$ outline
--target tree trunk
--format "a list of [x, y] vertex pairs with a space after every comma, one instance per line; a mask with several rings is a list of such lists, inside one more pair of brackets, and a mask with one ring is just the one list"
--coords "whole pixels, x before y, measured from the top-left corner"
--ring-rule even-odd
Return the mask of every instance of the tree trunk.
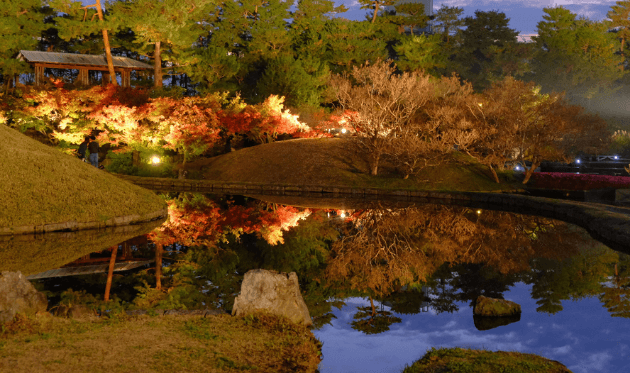
[[113, 275], [116, 258], [118, 247], [118, 245], [116, 245], [111, 248], [112, 253], [111, 254], [109, 266], [107, 279], [105, 292], [104, 299], [105, 301], [109, 301]]
[[154, 87], [158, 88], [163, 86], [163, 77], [161, 63], [161, 53], [160, 48], [161, 44], [160, 41], [155, 41], [154, 60]]
[[[102, 32], [108, 69], [110, 76], [110, 83], [117, 87], [117, 83], [116, 76], [113, 64], [113, 61], [111, 53], [111, 49], [108, 36], [107, 30], [103, 27]], [[100, 21], [103, 21], [103, 17], [101, 5], [100, 0], [96, 0], [97, 13]]]
[[492, 176], [494, 181], [498, 184], [500, 183], [500, 181], [497, 174], [495, 168], [491, 166], [489, 166]]
[[525, 177], [525, 178], [522, 183], [522, 184], [526, 184], [529, 180], [533, 174], [535, 169], [541, 164], [538, 162], [534, 163], [533, 162], [530, 168], [526, 170]]
[[370, 299], [372, 311], [372, 317], [375, 317], [376, 315], [375, 307], [374, 304], [373, 299], [370, 295]]
[[380, 158], [380, 154], [376, 154], [372, 156], [370, 162], [370, 175], [375, 176], [377, 175], [378, 170], [378, 166]]
[[161, 290], [161, 285], [162, 265], [162, 261], [163, 245], [161, 244], [157, 244], [156, 246], [155, 257], [155, 270], [156, 284], [156, 288], [157, 290]]
[[374, 6], [374, 11], [371, 23], [375, 23], [377, 15], [377, 13], [379, 6], [379, 2], [377, 1], [375, 1], [373, 2]]
[[133, 150], [132, 153], [132, 166], [139, 167], [140, 165], [140, 155], [139, 151], [135, 150]]
[[184, 153], [183, 159], [180, 167], [178, 173], [178, 179], [185, 179], [185, 173], [186, 175], [185, 168], [184, 169], [186, 162], [186, 154]]

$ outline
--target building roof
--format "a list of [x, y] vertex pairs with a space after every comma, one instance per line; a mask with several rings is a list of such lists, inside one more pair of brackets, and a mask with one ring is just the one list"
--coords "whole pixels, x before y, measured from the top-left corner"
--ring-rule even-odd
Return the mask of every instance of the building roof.
[[[75, 276], [80, 275], [104, 273], [108, 273], [109, 263], [103, 264], [57, 268], [27, 276], [27, 280], [32, 280], [56, 277]], [[114, 272], [124, 271], [151, 264], [154, 260], [141, 260], [139, 261], [132, 261], [115, 263]]]
[[[84, 66], [102, 66], [106, 67], [107, 63], [105, 55], [94, 55], [52, 52], [30, 51], [21, 50], [17, 57], [17, 59], [31, 63], [41, 63], [58, 64]], [[116, 56], [112, 56], [113, 64], [115, 68], [144, 69], [154, 69], [151, 65], [125, 57]]]

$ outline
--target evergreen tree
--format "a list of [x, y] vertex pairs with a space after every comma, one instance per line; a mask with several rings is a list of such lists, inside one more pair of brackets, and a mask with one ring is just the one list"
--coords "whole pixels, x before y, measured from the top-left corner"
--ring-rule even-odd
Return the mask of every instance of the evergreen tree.
[[327, 64], [319, 60], [304, 59], [300, 58], [296, 59], [289, 55], [285, 55], [271, 61], [267, 66], [257, 84], [257, 92], [259, 96], [265, 98], [273, 94], [285, 97], [285, 102], [288, 107], [299, 107], [306, 106], [317, 107], [321, 103], [327, 89], [327, 85], [330, 74]]
[[464, 9], [459, 7], [450, 7], [443, 5], [437, 12], [436, 10], [433, 27], [433, 32], [436, 34], [441, 34], [443, 40], [449, 43], [451, 34], [457, 33], [463, 24], [463, 19], [460, 18], [463, 13]]
[[326, 23], [331, 20], [333, 15], [345, 12], [347, 9], [342, 5], [338, 7], [334, 7], [334, 2], [330, 0], [298, 0], [296, 11], [291, 13], [292, 19], [290, 34], [292, 39], [292, 47], [296, 57], [322, 58], [326, 50], [326, 44], [324, 43], [326, 30]]
[[44, 28], [44, 14], [41, 12], [43, 4], [42, 0], [0, 0], [0, 38], [2, 41], [0, 44], [0, 73], [6, 86], [5, 90], [9, 90], [9, 83], [12, 79], [14, 75], [29, 71], [29, 65], [16, 59], [20, 50], [35, 50], [38, 44], [37, 39]]
[[365, 9], [372, 10], [371, 15], [370, 13], [366, 16], [368, 20], [371, 20], [371, 23], [375, 23], [377, 18], [378, 13], [382, 10], [382, 7], [389, 6], [393, 6], [396, 0], [357, 0], [362, 5], [360, 9]]
[[[95, 4], [83, 6], [82, 2], [67, 0], [53, 0], [50, 4], [54, 9], [67, 15], [66, 17], [62, 16], [57, 18], [57, 22], [59, 30], [59, 36], [66, 41], [81, 38], [87, 35], [95, 35], [100, 33], [102, 36], [103, 48], [105, 52], [108, 68], [110, 83], [117, 86], [116, 74], [114, 70], [108, 31], [116, 29], [116, 25], [111, 22], [105, 22], [102, 8], [100, 0], [96, 0]], [[97, 22], [92, 21], [97, 20]]]
[[607, 17], [610, 18], [611, 22], [610, 26], [616, 29], [617, 37], [621, 39], [620, 51], [623, 55], [626, 41], [630, 36], [630, 1], [617, 1], [615, 5], [611, 6], [611, 10], [607, 13]]
[[420, 69], [424, 70], [434, 75], [438, 75], [437, 71], [444, 69], [447, 64], [447, 56], [444, 49], [440, 44], [441, 35], [420, 35], [418, 36], [404, 37], [399, 45], [393, 46], [398, 55], [397, 67], [404, 71], [412, 71]]
[[172, 54], [180, 56], [175, 57], [169, 56], [172, 62], [178, 63], [177, 57], [183, 58], [182, 51], [191, 48], [193, 43], [197, 40], [203, 31], [198, 25], [209, 10], [208, 6], [215, 2], [211, 0], [193, 0], [184, 2], [177, 0], [126, 0], [112, 3], [112, 16], [119, 27], [129, 27], [135, 35], [136, 41], [142, 46], [138, 49], [144, 52], [152, 48], [154, 64], [154, 87], [161, 87], [163, 83], [162, 61], [165, 49]]
[[610, 94], [615, 91], [617, 82], [625, 75], [622, 67], [623, 57], [615, 53], [619, 48], [619, 43], [614, 33], [608, 32], [610, 28], [609, 22], [595, 22], [585, 19], [578, 19], [575, 14], [566, 9], [559, 7], [544, 9], [545, 14], [542, 21], [538, 23], [538, 36], [534, 38], [537, 45], [532, 62], [532, 79], [542, 86], [547, 91], [565, 91], [569, 99], [573, 102], [588, 106], [589, 100], [595, 97]]
[[494, 81], [500, 80], [505, 76], [504, 65], [508, 63], [513, 55], [512, 51], [516, 46], [518, 33], [508, 27], [509, 20], [504, 13], [496, 11], [475, 11], [475, 17], [465, 17], [464, 22], [466, 29], [459, 31], [460, 43], [457, 49], [457, 53], [451, 57], [455, 62], [457, 71], [463, 79], [470, 81], [477, 90], [482, 90], [490, 85]]
[[330, 20], [326, 23], [325, 36], [326, 51], [323, 58], [329, 63], [331, 71], [338, 73], [351, 70], [353, 66], [358, 66], [363, 64], [368, 61], [374, 61], [387, 59], [390, 56], [387, 48], [387, 43], [378, 33], [380, 29], [379, 26], [366, 22], [351, 21], [343, 18], [338, 18]]
[[396, 14], [401, 18], [400, 22], [401, 26], [409, 28], [411, 34], [414, 35], [414, 29], [426, 27], [430, 18], [425, 14], [425, 7], [423, 3], [404, 2], [396, 5], [395, 8]]

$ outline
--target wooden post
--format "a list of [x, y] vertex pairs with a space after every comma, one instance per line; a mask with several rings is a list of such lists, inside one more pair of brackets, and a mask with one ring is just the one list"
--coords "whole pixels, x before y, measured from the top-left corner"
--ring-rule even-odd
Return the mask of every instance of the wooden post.
[[108, 72], [104, 72], [103, 70], [102, 75], [102, 86], [107, 86], [105, 85], [109, 84], [110, 78], [110, 74]]
[[40, 65], [35, 65], [35, 85], [38, 86], [42, 85], [43, 84], [44, 76], [44, 67]]
[[81, 68], [80, 70], [79, 68], [79, 73], [78, 80], [80, 85], [87, 86], [89, 85], [89, 70], [86, 68]]
[[122, 70], [121, 71], [121, 83], [122, 87], [130, 87], [130, 70], [126, 69]]
[[156, 246], [155, 257], [155, 263], [156, 267], [155, 270], [156, 284], [156, 288], [157, 290], [161, 290], [161, 283], [162, 265], [162, 261], [163, 245], [161, 244], [157, 244]]
[[108, 273], [104, 298], [105, 301], [109, 301], [113, 275], [115, 264], [118, 247], [118, 245], [116, 245], [111, 248], [112, 253], [111, 254]]

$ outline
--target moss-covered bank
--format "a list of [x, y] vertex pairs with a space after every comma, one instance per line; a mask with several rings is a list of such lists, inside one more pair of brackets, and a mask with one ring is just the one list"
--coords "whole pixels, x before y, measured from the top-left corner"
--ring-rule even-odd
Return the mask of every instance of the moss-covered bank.
[[[0, 234], [29, 233], [31, 227], [37, 231], [90, 228], [108, 225], [120, 225], [155, 218], [165, 212], [166, 203], [152, 192], [124, 181], [60, 151], [42, 144], [4, 125], [0, 125]], [[69, 221], [77, 224], [64, 225]], [[118, 217], [128, 217], [125, 219], [114, 219]]]

